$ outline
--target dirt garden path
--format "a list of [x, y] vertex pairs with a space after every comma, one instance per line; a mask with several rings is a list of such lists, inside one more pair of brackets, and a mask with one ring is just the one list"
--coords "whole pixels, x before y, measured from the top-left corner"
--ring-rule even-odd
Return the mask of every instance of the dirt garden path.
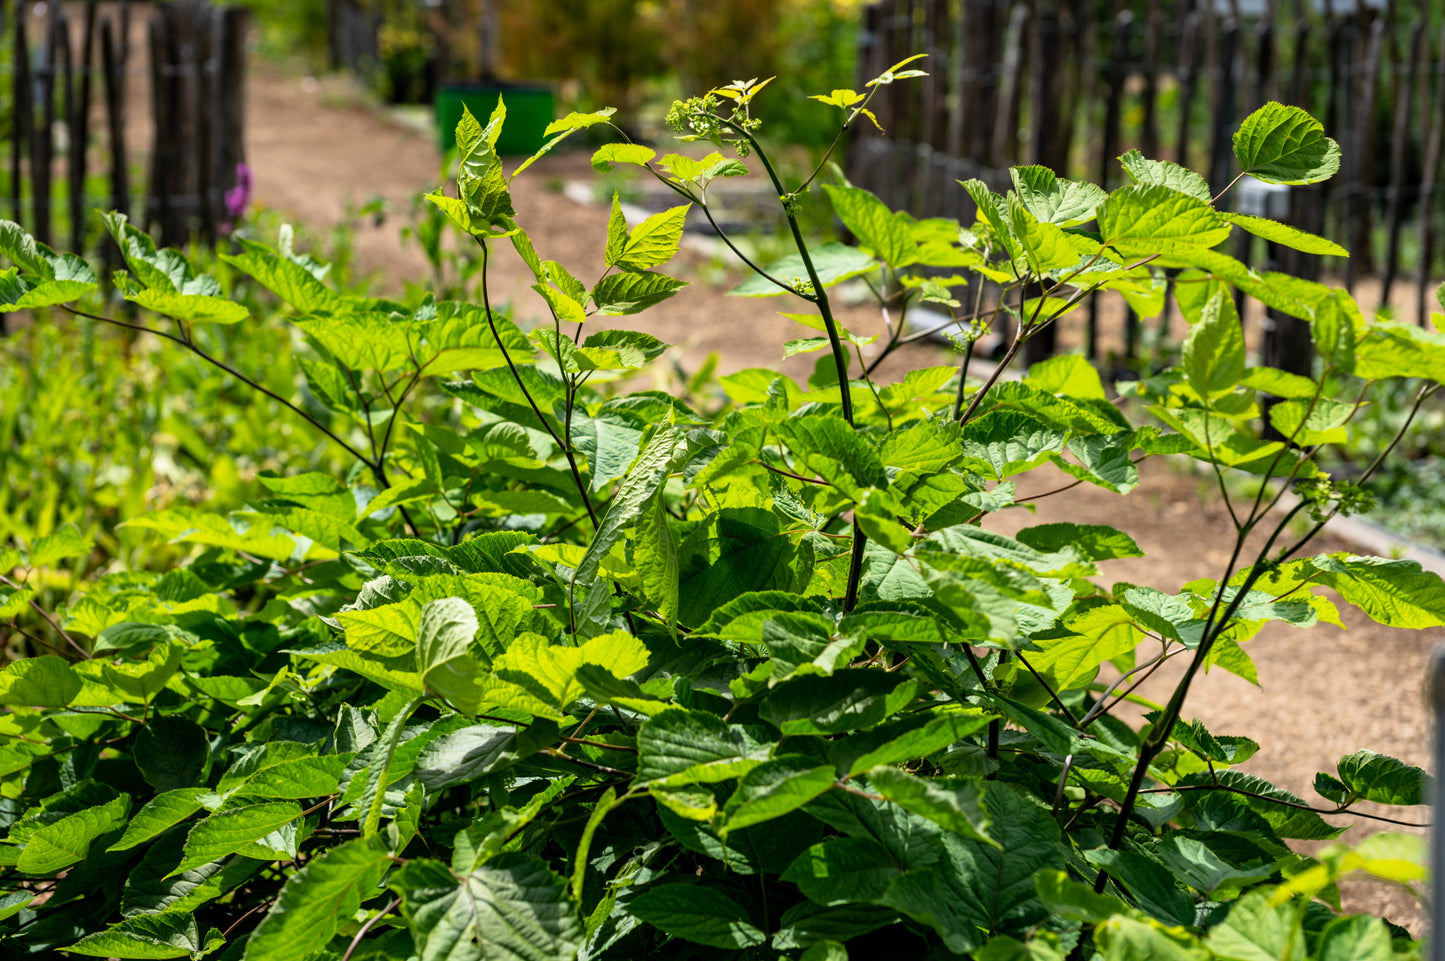
[[[1247, 646], [1258, 666], [1259, 688], [1217, 669], [1197, 683], [1186, 712], [1217, 733], [1248, 733], [1264, 746], [1246, 768], [1321, 804], [1310, 788], [1315, 771], [1332, 771], [1338, 757], [1365, 747], [1423, 766], [1428, 763], [1431, 732], [1422, 693], [1428, 654], [1445, 633], [1390, 631], [1350, 612], [1347, 633], [1326, 624], [1306, 631], [1268, 630]], [[255, 174], [257, 203], [283, 212], [319, 232], [347, 216], [349, 206], [379, 194], [389, 202], [394, 215], [380, 227], [365, 223], [356, 226], [356, 267], [379, 274], [382, 289], [399, 293], [403, 277], [424, 283], [430, 272], [417, 248], [402, 246], [397, 235], [416, 194], [437, 184], [439, 157], [434, 135], [398, 123], [361, 103], [338, 79], [306, 80], [257, 63], [252, 68], [248, 107], [247, 154]], [[1103, 577], [1176, 591], [1193, 578], [1222, 572], [1232, 535], [1229, 519], [1209, 484], [1166, 469], [1144, 470], [1144, 485], [1125, 502], [1087, 485], [1039, 501], [1036, 515], [1013, 510], [997, 517], [992, 526], [1008, 530], [1053, 520], [1119, 524], [1134, 536], [1149, 557], [1107, 563]], [[812, 358], [795, 358], [779, 367], [782, 340], [799, 336], [797, 327], [774, 312], [789, 308], [778, 301], [724, 297], [717, 286], [699, 282], [641, 318], [638, 324], [676, 347], [683, 368], [693, 371], [711, 350], [721, 352], [723, 371], [759, 365], [806, 377]], [[581, 277], [600, 273], [607, 212], [567, 200], [556, 185], [590, 173], [585, 156], [567, 155], [546, 159], [514, 184], [517, 211], [543, 257], [561, 261]], [[535, 312], [523, 267], [507, 246], [494, 260], [494, 296], [514, 298], [524, 316]], [[1398, 892], [1375, 888], [1354, 893], [1354, 908], [1378, 910], [1417, 929], [1421, 918], [1411, 899]], [[882, 375], [887, 379], [912, 366], [944, 362], [938, 349], [924, 347], [904, 353]], [[844, 322], [870, 332], [877, 326], [874, 312], [850, 308]], [[684, 253], [684, 272], [718, 274], [703, 258]], [[1167, 697], [1168, 679], [1162, 677], [1141, 692], [1159, 699]], [[1045, 478], [1029, 477], [1020, 496], [1049, 489]], [[1317, 550], [1351, 550], [1350, 544], [1326, 538]], [[1357, 839], [1374, 827], [1363, 821], [1344, 836]], [[1423, 819], [1424, 809], [1404, 812], [1412, 819]]]

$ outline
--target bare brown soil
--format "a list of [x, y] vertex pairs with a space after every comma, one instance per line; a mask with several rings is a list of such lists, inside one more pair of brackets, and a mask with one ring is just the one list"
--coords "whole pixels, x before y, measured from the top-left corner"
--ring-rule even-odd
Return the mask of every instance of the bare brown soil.
[[[1339, 756], [1367, 747], [1424, 767], [1428, 762], [1431, 731], [1422, 691], [1428, 655], [1445, 633], [1387, 630], [1352, 612], [1345, 615], [1348, 632], [1324, 624], [1305, 631], [1268, 629], [1246, 647], [1258, 665], [1259, 687], [1216, 669], [1195, 687], [1186, 711], [1217, 733], [1248, 734], [1264, 748], [1245, 768], [1322, 805], [1310, 787], [1315, 771], [1332, 771]], [[439, 156], [434, 136], [396, 122], [365, 103], [334, 77], [311, 82], [258, 64], [251, 70], [246, 153], [255, 173], [257, 201], [321, 232], [348, 215], [348, 207], [380, 194], [403, 216], [418, 194], [437, 185]], [[1036, 515], [1018, 509], [993, 516], [990, 525], [1006, 531], [1058, 520], [1119, 525], [1130, 532], [1149, 556], [1106, 563], [1102, 582], [1128, 581], [1175, 592], [1191, 579], [1221, 574], [1234, 533], [1217, 493], [1203, 480], [1160, 468], [1144, 470], [1144, 484], [1126, 501], [1087, 484], [1039, 501]], [[799, 303], [726, 297], [714, 283], [695, 283], [676, 298], [635, 321], [676, 348], [675, 357], [689, 371], [717, 350], [723, 371], [762, 366], [802, 377], [812, 369], [811, 356], [781, 362], [782, 340], [807, 334], [775, 311], [803, 309]], [[586, 157], [573, 154], [547, 158], [513, 184], [515, 205], [539, 252], [585, 278], [601, 273], [606, 211], [573, 203], [556, 189], [558, 182], [590, 175]], [[378, 227], [363, 222], [356, 232], [357, 268], [376, 272], [382, 287], [399, 293], [403, 278], [423, 283], [429, 271], [419, 251], [399, 244], [397, 216]], [[539, 316], [525, 269], [507, 246], [499, 244], [494, 261], [493, 296], [513, 299], [522, 318]], [[1347, 891], [1347, 908], [1378, 911], [1419, 931], [1421, 916], [1415, 901], [1401, 891], [1356, 885]], [[899, 353], [881, 373], [886, 380], [913, 366], [949, 362], [937, 347], [922, 346]], [[862, 332], [877, 329], [876, 313], [850, 308], [844, 322]], [[1162, 670], [1140, 693], [1163, 700], [1175, 675]], [[1037, 473], [1022, 480], [1020, 497], [1059, 486]], [[707, 264], [704, 258], [684, 253], [681, 271], [695, 276]], [[1357, 839], [1382, 825], [1360, 821], [1343, 839]], [[1347, 543], [1324, 540], [1318, 550], [1351, 550]], [[1403, 812], [1408, 819], [1423, 819], [1424, 809]]]

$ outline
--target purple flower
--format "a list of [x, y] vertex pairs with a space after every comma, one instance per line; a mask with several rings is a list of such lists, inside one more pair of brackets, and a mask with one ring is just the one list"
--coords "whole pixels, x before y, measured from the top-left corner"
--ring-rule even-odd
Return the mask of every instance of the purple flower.
[[253, 186], [253, 180], [251, 171], [248, 165], [243, 162], [236, 165], [234, 186], [225, 192], [225, 201], [228, 218], [233, 222], [239, 220], [250, 203]]

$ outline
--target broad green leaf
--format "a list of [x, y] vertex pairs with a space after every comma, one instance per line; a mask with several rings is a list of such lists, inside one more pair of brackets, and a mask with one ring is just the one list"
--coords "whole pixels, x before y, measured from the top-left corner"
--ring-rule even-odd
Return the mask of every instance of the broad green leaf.
[[799, 808], [834, 786], [835, 778], [833, 765], [818, 765], [811, 759], [797, 755], [784, 755], [765, 762], [750, 770], [740, 778], [737, 789], [728, 800], [719, 832], [725, 838], [729, 832], [775, 819]]
[[675, 621], [681, 602], [680, 587], [679, 544], [665, 505], [661, 498], [654, 498], [651, 507], [643, 511], [637, 520], [634, 543], [634, 563], [642, 580], [643, 591], [653, 607], [670, 626]]
[[80, 692], [84, 683], [67, 661], [56, 655], [47, 654], [40, 656], [11, 661], [0, 673], [0, 704], [9, 706], [62, 708], [70, 704]]
[[585, 416], [578, 412], [572, 418], [572, 442], [587, 458], [590, 479], [589, 488], [594, 493], [601, 490], [609, 483], [625, 475], [629, 467], [639, 454], [645, 431], [644, 427], [631, 418], [600, 412], [594, 417]]
[[0, 314], [51, 306], [73, 302], [98, 286], [93, 283], [71, 280], [55, 281], [44, 281], [34, 284], [20, 277], [15, 268], [0, 272]]
[[930, 756], [953, 744], [987, 724], [993, 716], [981, 713], [930, 712], [909, 714], [876, 728], [830, 742], [829, 755], [844, 776], [851, 776], [882, 766], [895, 765]]
[[303, 264], [281, 254], [266, 245], [239, 238], [242, 254], [221, 253], [220, 257], [225, 262], [248, 274], [300, 313], [335, 310], [341, 302], [340, 296], [329, 287]]
[[0, 220], [0, 253], [21, 269], [45, 279], [53, 279], [49, 260], [41, 254], [41, 245], [38, 245], [33, 236], [17, 223], [7, 220]]
[[881, 488], [886, 486], [887, 479], [877, 453], [840, 415], [815, 413], [788, 418], [775, 426], [775, 431], [794, 454], [801, 473], [810, 471], [837, 487], [852, 500], [861, 499], [865, 488]]
[[301, 817], [301, 808], [289, 800], [253, 804], [214, 813], [195, 825], [187, 835], [184, 860], [170, 873], [172, 877], [199, 866], [236, 853], [244, 854], [251, 845]]
[[[821, 284], [826, 288], [881, 267], [881, 262], [855, 247], [830, 242], [809, 248], [811, 258]], [[771, 263], [766, 268], [769, 274], [784, 283], [796, 286], [808, 282], [809, 278], [801, 256], [792, 254]], [[786, 292], [766, 278], [759, 275], [753, 275], [728, 293], [739, 296], [775, 296]]]
[[256, 961], [301, 961], [322, 948], [336, 933], [340, 925], [351, 921], [362, 903], [381, 893], [376, 888], [390, 863], [386, 849], [377, 839], [355, 839], [325, 852], [287, 879], [276, 902], [247, 940], [244, 957]]
[[1079, 400], [1105, 400], [1106, 396], [1099, 373], [1087, 359], [1076, 354], [1055, 356], [1033, 364], [1029, 368], [1025, 383], [1052, 394], [1060, 395]]
[[1194, 901], [1179, 885], [1180, 878], [1162, 864], [1135, 851], [1103, 848], [1084, 852], [1084, 856], [1091, 864], [1098, 865], [1127, 890], [1140, 909], [1154, 918], [1166, 923], [1181, 925], [1192, 923], [1195, 916]]
[[414, 859], [393, 875], [388, 884], [402, 895], [422, 959], [503, 957], [515, 961], [549, 961], [576, 956], [584, 932], [577, 918], [577, 906], [568, 899], [567, 883], [537, 858], [514, 852], [504, 852], [459, 879], [444, 865], [434, 861]]
[[600, 146], [593, 154], [591, 160], [593, 167], [599, 170], [609, 170], [615, 162], [633, 165], [645, 165], [656, 157], [656, 151], [644, 145], [619, 143], [610, 143]]
[[1166, 926], [1148, 919], [1139, 920], [1119, 914], [1099, 924], [1094, 930], [1094, 941], [1104, 961], [1212, 961], [1216, 956], [1200, 944], [1195, 935], [1176, 926]]
[[1070, 181], [1059, 177], [1050, 168], [1034, 165], [1010, 167], [1010, 175], [1019, 199], [1030, 213], [1040, 221], [1064, 227], [1074, 226], [1093, 220], [1097, 209], [1107, 196], [1103, 189], [1091, 183]]
[[495, 150], [495, 144], [506, 116], [504, 99], [500, 97], [485, 129], [464, 105], [462, 117], [456, 128], [456, 141], [460, 156], [457, 180], [459, 195], [470, 221], [470, 233], [484, 233], [500, 230], [506, 232], [510, 225], [508, 220], [514, 213], [502, 164]]
[[1260, 238], [1311, 254], [1348, 257], [1349, 253], [1346, 249], [1323, 237], [1268, 219], [1242, 214], [1222, 212], [1220, 217]]
[[1230, 228], [1207, 202], [1161, 185], [1134, 185], [1115, 190], [1100, 208], [1098, 219], [1103, 242], [1114, 247], [1126, 258], [1137, 258], [1153, 254], [1214, 248], [1229, 236]]
[[600, 315], [627, 315], [639, 313], [671, 297], [688, 283], [665, 275], [646, 270], [629, 270], [604, 276], [591, 290], [590, 297]]
[[1309, 184], [1328, 179], [1339, 170], [1340, 150], [1336, 141], [1324, 136], [1323, 125], [1301, 108], [1270, 102], [1261, 107], [1246, 118], [1234, 136], [1233, 143], [1235, 156], [1244, 172], [1268, 183], [1291, 184]]
[[795, 545], [775, 513], [755, 508], [724, 508], [713, 513], [695, 527], [679, 546], [679, 621], [692, 626], [704, 622], [725, 601], [751, 591], [802, 590], [810, 573], [812, 556], [806, 545]]
[[[1040, 220], [1028, 210], [1014, 193], [1006, 200], [1006, 208], [1012, 230], [1032, 273], [1041, 277], [1049, 271], [1075, 266], [1080, 260], [1079, 252], [1071, 242], [1071, 237], [1058, 225]], [[1064, 312], [1067, 302], [1057, 298], [1048, 298], [1041, 304], [1038, 300], [1024, 302], [1020, 308], [1020, 316], [1046, 322]]]
[[556, 725], [543, 720], [524, 730], [504, 725], [478, 724], [442, 736], [426, 745], [417, 759], [414, 768], [415, 777], [434, 795], [451, 786], [477, 780], [491, 773], [502, 770], [550, 745], [558, 735]]
[[1183, 363], [1190, 384], [1200, 396], [1206, 399], [1232, 389], [1243, 375], [1245, 366], [1245, 346], [1239, 318], [1229, 297], [1221, 292], [1214, 295], [1206, 305], [1199, 321], [1191, 325], [1183, 350]]
[[15, 864], [16, 869], [27, 874], [49, 875], [82, 861], [89, 855], [93, 842], [104, 835], [119, 831], [126, 822], [130, 807], [130, 795], [121, 794], [100, 805], [81, 810], [39, 827], [26, 840]]
[[1143, 552], [1129, 535], [1118, 529], [1103, 525], [1089, 525], [1060, 522], [1025, 528], [1014, 535], [1018, 541], [1043, 553], [1053, 553], [1068, 549], [1075, 550], [1084, 557], [1092, 561], [1144, 556]]
[[310, 648], [289, 650], [288, 653], [345, 669], [372, 680], [391, 690], [422, 694], [427, 692], [416, 669], [414, 654], [409, 653], [392, 657], [385, 657], [352, 651], [340, 642], [332, 641]]
[[1252, 891], [1231, 904], [1228, 914], [1222, 922], [1209, 930], [1203, 941], [1216, 957], [1227, 961], [1302, 961], [1308, 954], [1306, 935], [1301, 923], [1303, 906], [1296, 903], [1272, 904], [1268, 892]]
[[137, 732], [134, 753], [135, 762], [146, 782], [159, 792], [170, 792], [204, 782], [203, 774], [210, 767], [211, 751], [207, 731], [192, 721], [179, 716], [157, 716]]
[[195, 957], [203, 953], [203, 944], [194, 915], [183, 910], [158, 914], [131, 917], [111, 926], [104, 931], [94, 933], [63, 949], [66, 953], [107, 958], [148, 959]]
[[1437, 574], [1423, 570], [1417, 562], [1345, 555], [1331, 555], [1315, 559], [1314, 564], [1320, 571], [1316, 578], [1318, 582], [1335, 590], [1347, 602], [1359, 608], [1377, 622], [1391, 627], [1420, 628], [1445, 626], [1445, 584]]
[[423, 607], [420, 616], [416, 649], [416, 663], [424, 684], [458, 706], [478, 703], [480, 692], [477, 686], [481, 667], [471, 653], [472, 642], [479, 629], [478, 616], [470, 603], [460, 598], [446, 598], [433, 601]]
[[901, 872], [890, 860], [889, 852], [875, 841], [864, 838], [838, 838], [815, 844], [793, 861], [780, 879], [796, 884], [810, 901], [825, 905], [872, 901], [881, 897], [889, 884]]
[[1400, 805], [1417, 805], [1426, 803], [1429, 778], [1420, 768], [1408, 765], [1394, 758], [1362, 749], [1341, 759], [1337, 768], [1340, 780], [1354, 797], [1383, 804]]
[[153, 798], [131, 818], [122, 837], [107, 849], [113, 851], [127, 850], [158, 836], [203, 808], [203, 804], [198, 798], [207, 791], [202, 787], [184, 787], [162, 793]]
[[780, 729], [784, 735], [828, 735], [875, 726], [896, 714], [914, 700], [920, 690], [916, 681], [873, 669], [846, 669], [834, 671], [830, 676], [808, 674], [785, 681], [770, 692], [759, 709], [759, 716]]
[[609, 266], [615, 265], [626, 270], [644, 271], [668, 262], [677, 252], [690, 204], [686, 204], [650, 216], [629, 231], [626, 242], [616, 260], [609, 259]]
[[769, 754], [769, 746], [759, 744], [739, 726], [727, 724], [714, 714], [672, 708], [655, 716], [640, 727], [637, 737], [638, 759], [637, 775], [639, 779], [666, 787], [698, 783], [715, 783], [739, 777], [758, 765]]
[[[571, 583], [571, 600], [578, 630], [589, 636], [602, 626], [602, 615], [608, 603], [608, 589], [599, 576], [603, 558], [609, 554], [627, 527], [633, 524], [675, 468], [674, 461], [679, 439], [674, 428], [662, 428], [655, 433], [620, 486], [586, 552], [575, 568]], [[585, 592], [579, 603], [576, 592], [579, 587]]]
[[894, 268], [905, 266], [912, 262], [917, 245], [904, 218], [890, 210], [882, 201], [869, 191], [854, 187], [826, 185], [824, 189], [838, 217], [864, 247], [871, 248], [876, 257]]
[[399, 603], [375, 607], [370, 609], [340, 612], [335, 617], [345, 631], [347, 647], [353, 651], [384, 657], [392, 657], [412, 652], [417, 646], [419, 611], [414, 601], [404, 600]]
[[599, 665], [618, 677], [627, 677], [647, 667], [648, 651], [642, 642], [623, 631], [594, 636], [582, 644], [550, 644], [540, 635], [524, 634], [493, 661], [490, 674], [480, 678], [482, 693], [488, 701], [560, 721], [569, 705], [586, 691], [575, 675], [583, 664]]
[[1095, 893], [1091, 886], [1070, 879], [1065, 871], [1044, 869], [1037, 872], [1034, 877], [1036, 891], [1051, 914], [1066, 918], [1092, 923], [1104, 922], [1113, 916], [1127, 913], [1128, 907], [1124, 901], [1112, 895]]
[[1118, 158], [1125, 171], [1133, 182], [1140, 185], [1161, 185], [1208, 203], [1213, 196], [1206, 179], [1197, 173], [1170, 161], [1162, 161], [1145, 158], [1138, 150], [1130, 150]]
[[[392, 780], [392, 768], [398, 744], [402, 737], [404, 726], [420, 701], [414, 699], [394, 716], [383, 733], [370, 747], [364, 789], [355, 807], [360, 814], [362, 837], [369, 840], [377, 834], [387, 789]], [[446, 615], [442, 614], [438, 619], [443, 620], [439, 630], [445, 631], [453, 625], [444, 620]]]
[[1390, 931], [1382, 919], [1363, 915], [1356, 915], [1335, 919], [1326, 925], [1320, 935], [1318, 951], [1315, 956], [1321, 961], [1392, 961], [1396, 956], [1392, 943]]
[[739, 951], [763, 944], [766, 939], [765, 933], [753, 924], [746, 910], [728, 895], [718, 889], [688, 884], [664, 884], [647, 888], [629, 900], [628, 907], [639, 918], [672, 936], [718, 948]]
[[[1379, 379], [1397, 377], [1416, 377], [1440, 382], [1445, 381], [1445, 332], [1426, 330], [1412, 325], [1376, 321], [1357, 337], [1354, 349], [1355, 361], [1354, 374], [1365, 379]], [[1349, 323], [1348, 319], [1341, 319], [1340, 328]]]
[[950, 832], [989, 845], [997, 845], [989, 835], [990, 820], [986, 811], [980, 782], [969, 779], [949, 779], [920, 777], [892, 767], [877, 767], [867, 773], [869, 784], [888, 800], [924, 817]]
[[1002, 782], [990, 782], [984, 803], [989, 821], [989, 843], [948, 832], [940, 836], [941, 857], [936, 864], [903, 874], [892, 882], [882, 901], [936, 931], [954, 954], [974, 951], [984, 943], [987, 932], [1018, 934], [1045, 920], [1048, 912], [1035, 893], [1033, 875], [1039, 868], [1056, 866], [1062, 859], [1059, 828], [1047, 809], [1032, 798], [1026, 798]]

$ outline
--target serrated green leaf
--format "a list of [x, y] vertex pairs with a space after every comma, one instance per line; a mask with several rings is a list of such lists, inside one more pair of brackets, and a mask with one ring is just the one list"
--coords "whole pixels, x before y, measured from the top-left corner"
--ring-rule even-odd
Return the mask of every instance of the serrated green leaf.
[[838, 838], [813, 845], [790, 864], [780, 879], [796, 885], [811, 902], [826, 905], [873, 901], [882, 896], [888, 885], [901, 872], [892, 862], [887, 849], [873, 840], [864, 838]]
[[872, 249], [875, 256], [890, 266], [897, 268], [912, 264], [917, 245], [904, 218], [890, 210], [881, 200], [869, 191], [849, 186], [825, 185], [824, 189], [838, 217], [862, 245]]
[[1145, 158], [1138, 150], [1130, 150], [1119, 157], [1119, 161], [1133, 182], [1140, 185], [1158, 185], [1170, 188], [1207, 203], [1211, 201], [1212, 195], [1207, 181], [1197, 173], [1170, 161], [1161, 161]]
[[593, 154], [591, 160], [592, 166], [600, 171], [610, 170], [613, 164], [618, 163], [641, 166], [647, 164], [657, 156], [656, 151], [644, 145], [625, 143], [611, 143], [600, 146]]
[[297, 804], [286, 801], [253, 804], [214, 813], [195, 825], [187, 836], [184, 859], [167, 877], [173, 877], [184, 872], [232, 854], [243, 853], [253, 844], [301, 817], [301, 809]]
[[728, 895], [717, 889], [699, 885], [665, 884], [647, 888], [631, 899], [627, 905], [633, 914], [669, 935], [713, 947], [738, 951], [763, 944], [766, 939], [765, 933], [752, 923], [746, 910]]
[[86, 808], [39, 827], [27, 838], [15, 864], [17, 870], [32, 875], [49, 875], [82, 861], [88, 856], [95, 840], [114, 831], [119, 831], [126, 821], [130, 808], [130, 795], [121, 794], [100, 805]]
[[1164, 253], [1190, 252], [1215, 247], [1229, 236], [1230, 228], [1207, 202], [1161, 185], [1134, 185], [1115, 190], [1100, 208], [1098, 219], [1102, 240], [1128, 258]]
[[593, 303], [601, 315], [627, 315], [639, 313], [671, 297], [688, 283], [665, 275], [645, 270], [636, 270], [610, 274], [604, 277], [594, 286], [590, 294]]
[[1341, 782], [1358, 798], [1378, 803], [1394, 805], [1417, 805], [1426, 803], [1429, 779], [1423, 770], [1390, 757], [1362, 749], [1341, 759], [1337, 768]]
[[325, 945], [335, 934], [342, 923], [351, 921], [362, 903], [380, 893], [377, 886], [390, 863], [386, 849], [377, 839], [355, 839], [323, 853], [287, 879], [276, 902], [247, 940], [244, 957], [253, 961], [301, 961]]
[[834, 786], [835, 777], [833, 765], [818, 765], [811, 759], [796, 755], [783, 755], [769, 760], [751, 769], [739, 779], [738, 787], [728, 800], [723, 812], [723, 821], [718, 832], [725, 838], [729, 832], [773, 820], [803, 806]]
[[989, 835], [990, 819], [985, 807], [980, 782], [968, 779], [923, 778], [892, 767], [877, 767], [867, 772], [869, 785], [889, 801], [930, 820], [949, 832], [991, 846], [998, 846]]
[[1248, 115], [1234, 136], [1233, 143], [1235, 156], [1244, 172], [1268, 183], [1291, 184], [1309, 184], [1327, 179], [1339, 171], [1340, 149], [1336, 141], [1324, 136], [1323, 125], [1301, 108], [1270, 102]]
[[161, 914], [141, 915], [127, 919], [100, 932], [94, 933], [63, 949], [67, 954], [124, 959], [154, 959], [198, 956], [202, 951], [202, 940], [194, 915], [180, 910]]
[[1242, 214], [1221, 212], [1221, 219], [1236, 225], [1256, 236], [1273, 243], [1277, 243], [1309, 254], [1349, 257], [1347, 249], [1323, 237], [1268, 219]]
[[[826, 288], [881, 267], [881, 262], [855, 247], [834, 243], [826, 243], [810, 248], [810, 255], [821, 284]], [[783, 282], [790, 284], [807, 282], [809, 278], [801, 256], [792, 254], [771, 263], [766, 268], [769, 274]], [[733, 295], [754, 297], [779, 295], [786, 292], [766, 278], [759, 275], [754, 275], [729, 292]]]
[[627, 270], [647, 270], [668, 262], [677, 252], [690, 204], [685, 204], [650, 216], [629, 231], [625, 245], [615, 261], [609, 260], [609, 265], [615, 265]]
[[62, 657], [47, 654], [41, 656], [12, 661], [0, 672], [0, 704], [12, 706], [62, 708], [70, 704], [80, 692], [84, 682]]
[[[415, 859], [397, 872], [388, 883], [403, 896], [421, 955], [425, 959], [501, 957], [519, 961], [552, 961], [575, 956], [584, 933], [576, 916], [577, 908], [568, 898], [566, 882], [535, 857], [506, 851], [459, 879], [441, 863]], [[483, 945], [487, 954], [477, 951]]]
[[1047, 167], [1035, 165], [1010, 168], [1010, 174], [1016, 193], [1026, 209], [1039, 221], [1066, 227], [1078, 225], [1094, 219], [1097, 209], [1107, 196], [1103, 189], [1091, 183], [1070, 181], [1059, 177]]
[[1191, 325], [1183, 350], [1183, 364], [1190, 384], [1200, 396], [1207, 399], [1232, 389], [1243, 376], [1246, 362], [1245, 345], [1239, 318], [1232, 300], [1221, 291], [1209, 299], [1198, 322]]

